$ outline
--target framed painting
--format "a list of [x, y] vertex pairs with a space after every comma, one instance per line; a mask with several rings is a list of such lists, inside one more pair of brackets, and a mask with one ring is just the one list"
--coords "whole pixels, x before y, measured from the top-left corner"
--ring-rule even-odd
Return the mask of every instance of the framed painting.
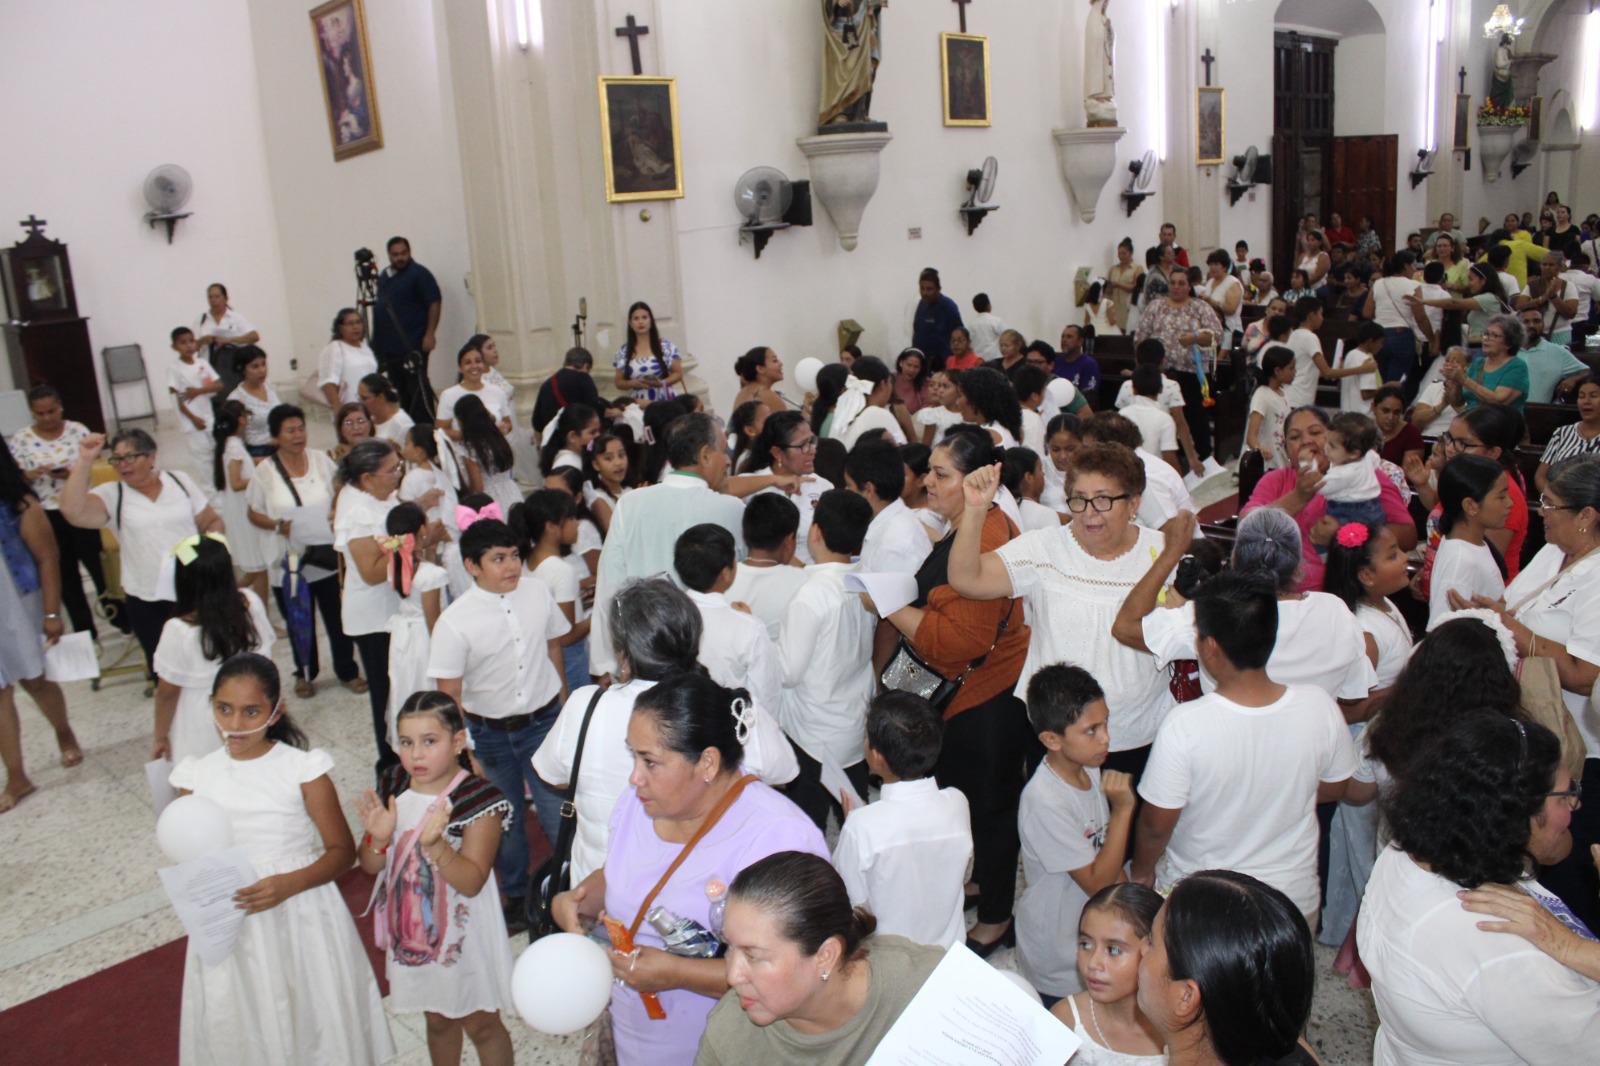
[[1472, 98], [1470, 94], [1458, 93], [1455, 98], [1455, 105], [1452, 146], [1453, 150], [1470, 150], [1469, 132], [1472, 122]]
[[966, 126], [985, 127], [991, 125], [991, 102], [989, 68], [989, 42], [987, 37], [943, 32], [940, 36], [943, 95], [943, 125], [948, 126]]
[[614, 202], [683, 198], [684, 192], [676, 86], [674, 78], [646, 77], [602, 77], [598, 79], [607, 201]]
[[383, 146], [380, 119], [362, 0], [331, 0], [311, 10], [310, 16], [318, 58], [334, 159], [340, 161]]
[[1220, 87], [1198, 87], [1197, 92], [1196, 165], [1220, 165], [1224, 163], [1225, 147], [1225, 90]]

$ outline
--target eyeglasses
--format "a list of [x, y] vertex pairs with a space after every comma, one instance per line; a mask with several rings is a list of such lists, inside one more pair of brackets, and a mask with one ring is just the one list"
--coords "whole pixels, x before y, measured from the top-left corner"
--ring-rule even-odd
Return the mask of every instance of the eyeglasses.
[[1075, 496], [1069, 497], [1066, 502], [1069, 510], [1074, 513], [1082, 513], [1091, 507], [1098, 513], [1108, 512], [1117, 501], [1130, 500], [1132, 495], [1125, 493], [1111, 496], [1097, 496], [1093, 497]]
[[344, 420], [341, 425], [346, 428], [353, 428], [359, 426], [370, 424], [370, 420], [364, 417], [351, 417]]
[[785, 450], [798, 450], [804, 452], [815, 452], [818, 447], [818, 439], [814, 436], [799, 443], [784, 445]]
[[140, 451], [135, 452], [120, 453], [113, 453], [108, 458], [109, 463], [113, 465], [122, 465], [131, 463], [140, 458], [148, 456], [148, 452]]
[[1549, 512], [1567, 510], [1580, 510], [1583, 508], [1573, 505], [1565, 505], [1552, 503], [1548, 501], [1547, 497], [1541, 495], [1538, 501], [1538, 510], [1542, 512]]
[[1545, 793], [1545, 798], [1561, 798], [1566, 799], [1571, 810], [1577, 810], [1580, 806], [1581, 802], [1582, 788], [1580, 783], [1574, 782], [1568, 790]]
[[1480, 442], [1474, 441], [1469, 438], [1457, 438], [1447, 432], [1440, 435], [1439, 440], [1440, 444], [1448, 450], [1460, 450], [1465, 451], [1473, 449], [1484, 449], [1488, 447]]

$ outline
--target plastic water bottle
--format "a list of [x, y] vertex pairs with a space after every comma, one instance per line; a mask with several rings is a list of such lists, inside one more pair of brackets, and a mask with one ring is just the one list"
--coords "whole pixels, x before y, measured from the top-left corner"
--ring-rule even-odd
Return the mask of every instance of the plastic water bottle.
[[727, 900], [727, 886], [719, 879], [713, 879], [706, 884], [706, 892], [709, 902], [708, 920], [711, 932], [720, 940], [725, 942], [723, 923]]
[[663, 907], [657, 905], [647, 913], [646, 920], [662, 938], [664, 950], [672, 954], [684, 957], [705, 958], [717, 957], [723, 947], [715, 935], [695, 921], [677, 915]]

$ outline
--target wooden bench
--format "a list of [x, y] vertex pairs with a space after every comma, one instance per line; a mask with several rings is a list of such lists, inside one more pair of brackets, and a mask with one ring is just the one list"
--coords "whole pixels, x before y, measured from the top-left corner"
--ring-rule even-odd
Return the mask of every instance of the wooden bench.
[[1524, 412], [1529, 443], [1541, 449], [1546, 445], [1557, 428], [1579, 422], [1579, 413], [1576, 405], [1566, 404], [1543, 404], [1527, 403]]

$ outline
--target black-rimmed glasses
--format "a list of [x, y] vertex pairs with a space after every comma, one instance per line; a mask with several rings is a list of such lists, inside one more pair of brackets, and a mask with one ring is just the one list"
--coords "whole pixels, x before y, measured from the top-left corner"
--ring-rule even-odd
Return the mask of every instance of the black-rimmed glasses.
[[1069, 510], [1074, 513], [1082, 513], [1091, 507], [1097, 513], [1107, 513], [1117, 501], [1132, 499], [1129, 493], [1107, 496], [1103, 495], [1091, 497], [1077, 496], [1069, 497], [1066, 502]]

